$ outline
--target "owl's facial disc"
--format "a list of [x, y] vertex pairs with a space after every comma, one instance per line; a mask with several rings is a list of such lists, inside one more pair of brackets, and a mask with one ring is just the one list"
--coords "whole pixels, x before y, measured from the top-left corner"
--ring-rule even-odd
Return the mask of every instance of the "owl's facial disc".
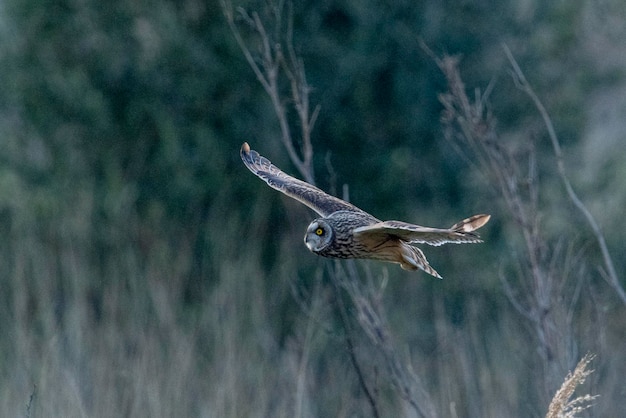
[[323, 223], [319, 221], [313, 221], [309, 226], [305, 235], [304, 240], [307, 247], [310, 251], [314, 252], [318, 252], [328, 245], [329, 241], [329, 237], [330, 231], [328, 227]]

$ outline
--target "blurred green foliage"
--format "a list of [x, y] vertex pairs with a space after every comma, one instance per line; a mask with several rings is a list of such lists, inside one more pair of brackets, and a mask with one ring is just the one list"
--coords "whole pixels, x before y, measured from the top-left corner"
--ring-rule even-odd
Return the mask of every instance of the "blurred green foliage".
[[[263, 185], [239, 161], [238, 149], [244, 140], [289, 173], [296, 174], [281, 147], [277, 123], [268, 100], [233, 39], [217, 1], [187, 0], [182, 1], [6, 0], [0, 12], [0, 241], [0, 331], [2, 335], [0, 368], [8, 377], [0, 387], [1, 406], [22, 416], [34, 383], [42, 389], [36, 404], [42, 416], [64, 414], [78, 407], [71, 402], [55, 404], [54, 385], [44, 384], [66, 374], [74, 375], [85, 416], [105, 416], [107, 399], [119, 406], [119, 415], [141, 412], [149, 416], [225, 416], [202, 409], [202, 398], [225, 399], [212, 377], [222, 376], [224, 388], [241, 390], [240, 396], [265, 412], [281, 406], [251, 394], [264, 379], [290, 389], [278, 372], [292, 363], [290, 348], [305, 340], [316, 353], [342, 348], [332, 332], [301, 340], [306, 322], [292, 286], [314, 293], [321, 260], [306, 251], [300, 240], [311, 214]], [[619, 69], [598, 69], [591, 54], [581, 51], [589, 5], [584, 2], [501, 2], [403, 1], [382, 4], [374, 1], [293, 2], [293, 39], [297, 54], [304, 60], [313, 103], [322, 106], [313, 135], [318, 186], [338, 193], [347, 183], [352, 202], [383, 219], [401, 219], [443, 227], [476, 212], [494, 212], [483, 247], [440, 249], [428, 256], [447, 279], [444, 284], [388, 267], [394, 281], [385, 297], [393, 324], [416, 353], [432, 353], [438, 349], [432, 317], [443, 314], [453, 329], [481, 319], [491, 336], [503, 325], [493, 319], [511, 308], [503, 299], [497, 271], [515, 271], [504, 213], [489, 184], [471, 169], [471, 163], [442, 137], [438, 96], [446, 87], [435, 63], [420, 46], [420, 39], [438, 53], [460, 54], [467, 87], [483, 89], [495, 82], [489, 101], [506, 139], [544, 137], [539, 116], [509, 80], [501, 44], [506, 41], [549, 108], [567, 151], [579, 149], [590, 92], [625, 82]], [[354, 390], [341, 359], [322, 357], [314, 385], [325, 400], [335, 395], [325, 381], [343, 382]], [[545, 211], [568, 219], [574, 212], [554, 180]], [[139, 394], [152, 378], [161, 384], [155, 392], [178, 408], [160, 410]], [[553, 174], [553, 161], [548, 142], [536, 140], [542, 176]], [[218, 403], [215, 410], [231, 416], [250, 416], [244, 405]], [[309, 406], [321, 416], [332, 416], [335, 404]], [[141, 383], [119, 370], [140, 364]], [[624, 244], [612, 235], [614, 254], [624, 253]], [[555, 230], [575, 231], [577, 225], [556, 222]], [[509, 410], [524, 411], [523, 400], [512, 399]], [[246, 2], [246, 10], [261, 10], [265, 2]], [[117, 387], [100, 401], [101, 388]], [[589, 232], [579, 232], [581, 241], [589, 241]], [[108, 376], [108, 365], [120, 375]], [[625, 260], [616, 260], [622, 272]]]

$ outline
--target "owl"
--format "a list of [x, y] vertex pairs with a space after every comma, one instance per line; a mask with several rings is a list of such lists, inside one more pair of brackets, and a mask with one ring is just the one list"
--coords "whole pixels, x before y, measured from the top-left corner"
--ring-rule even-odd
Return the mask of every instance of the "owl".
[[250, 171], [263, 180], [271, 187], [297, 200], [317, 212], [321, 217], [313, 220], [309, 225], [304, 236], [304, 243], [311, 252], [324, 257], [347, 259], [370, 259], [400, 264], [401, 268], [411, 271], [421, 270], [437, 278], [442, 278], [429, 264], [424, 254], [415, 244], [426, 244], [436, 246], [448, 243], [475, 243], [482, 242], [475, 231], [487, 223], [491, 215], [480, 214], [470, 217], [455, 224], [448, 229], [430, 228], [399, 221], [381, 221], [368, 213], [345, 201], [330, 195], [308, 183], [288, 175], [244, 143], [240, 152], [243, 162]]

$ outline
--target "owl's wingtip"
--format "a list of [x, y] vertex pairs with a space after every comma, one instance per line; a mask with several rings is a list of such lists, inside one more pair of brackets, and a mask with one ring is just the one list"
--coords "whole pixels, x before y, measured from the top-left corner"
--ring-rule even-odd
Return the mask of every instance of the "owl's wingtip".
[[473, 225], [474, 229], [477, 229], [483, 226], [490, 220], [491, 216], [492, 215], [486, 214], [476, 215], [476, 220]]
[[450, 229], [454, 230], [458, 232], [466, 233], [470, 233], [480, 228], [486, 224], [490, 219], [492, 215], [483, 214], [475, 215], [461, 221], [453, 225]]

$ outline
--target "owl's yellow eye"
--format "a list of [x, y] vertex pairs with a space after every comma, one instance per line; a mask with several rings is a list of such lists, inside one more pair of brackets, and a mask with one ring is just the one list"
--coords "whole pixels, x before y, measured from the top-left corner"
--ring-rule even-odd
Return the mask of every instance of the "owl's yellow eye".
[[316, 235], [320, 236], [324, 234], [322, 233], [324, 232], [322, 228], [317, 228], [315, 232], [316, 234]]

